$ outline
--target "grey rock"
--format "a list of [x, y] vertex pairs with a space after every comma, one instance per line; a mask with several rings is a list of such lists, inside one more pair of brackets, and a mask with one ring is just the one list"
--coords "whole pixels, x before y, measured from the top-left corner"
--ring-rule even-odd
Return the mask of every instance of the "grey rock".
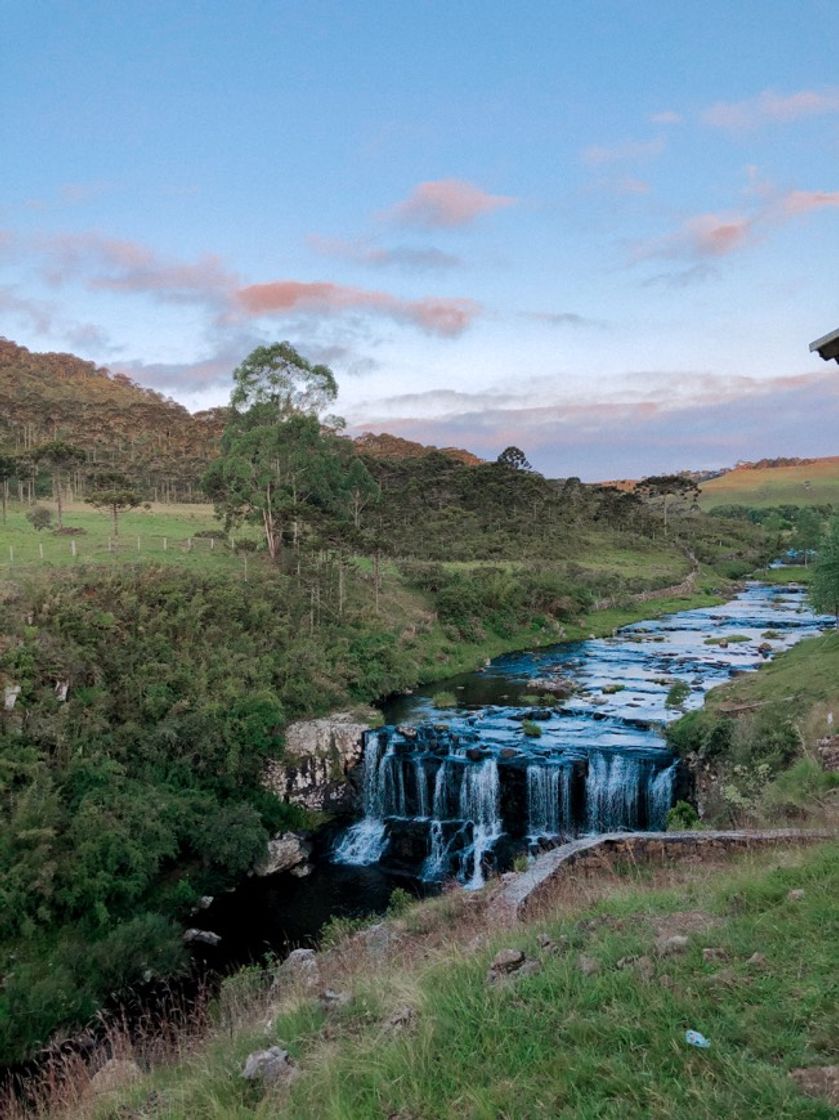
[[277, 971], [274, 986], [280, 986], [285, 981], [299, 985], [309, 990], [320, 986], [321, 979], [319, 966], [316, 952], [311, 949], [301, 948], [293, 951], [282, 963]]
[[351, 1001], [351, 997], [350, 993], [342, 991], [336, 991], [330, 988], [326, 988], [321, 993], [318, 1001], [321, 1007], [325, 1010], [334, 1010], [348, 1005]]
[[298, 1078], [301, 1072], [288, 1053], [276, 1045], [268, 1049], [254, 1052], [248, 1055], [242, 1074], [243, 1079], [263, 1082], [267, 1084], [290, 1084]]
[[795, 902], [802, 901], [805, 897], [805, 891], [799, 888], [797, 889], [793, 889], [788, 892], [786, 897], [788, 901]]
[[499, 973], [509, 973], [518, 969], [524, 964], [525, 958], [525, 954], [520, 950], [508, 948], [498, 952], [491, 963], [490, 970]]
[[220, 935], [211, 931], [203, 930], [196, 928], [190, 928], [185, 931], [182, 937], [184, 944], [202, 943], [211, 946], [216, 946], [220, 943], [222, 939]]
[[685, 951], [689, 944], [689, 939], [686, 935], [674, 935], [656, 938], [656, 950], [658, 954], [663, 956], [677, 954]]
[[307, 866], [303, 874], [308, 874], [310, 869], [307, 862], [313, 848], [305, 834], [289, 831], [277, 836], [268, 842], [266, 852], [254, 868], [254, 875], [262, 877], [285, 871], [291, 871], [299, 875], [301, 866]]

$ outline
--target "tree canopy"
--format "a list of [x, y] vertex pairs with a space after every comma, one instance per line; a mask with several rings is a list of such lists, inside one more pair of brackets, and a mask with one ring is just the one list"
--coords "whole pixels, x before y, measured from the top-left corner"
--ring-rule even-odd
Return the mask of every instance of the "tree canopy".
[[296, 412], [321, 416], [337, 397], [338, 387], [332, 370], [324, 364], [311, 364], [288, 342], [284, 341], [254, 349], [235, 370], [231, 404], [237, 412], [246, 412], [255, 405], [270, 404], [282, 420]]

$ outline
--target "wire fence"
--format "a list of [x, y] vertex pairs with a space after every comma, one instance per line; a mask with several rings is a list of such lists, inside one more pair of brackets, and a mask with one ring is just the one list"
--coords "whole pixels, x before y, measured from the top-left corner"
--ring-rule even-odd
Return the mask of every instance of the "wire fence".
[[248, 542], [237, 545], [235, 541], [219, 537], [197, 536], [182, 537], [152, 534], [109, 536], [52, 533], [39, 538], [15, 534], [0, 545], [0, 567], [4, 568], [45, 564], [61, 566], [87, 562], [123, 562], [154, 561], [247, 568], [249, 552], [253, 546]]

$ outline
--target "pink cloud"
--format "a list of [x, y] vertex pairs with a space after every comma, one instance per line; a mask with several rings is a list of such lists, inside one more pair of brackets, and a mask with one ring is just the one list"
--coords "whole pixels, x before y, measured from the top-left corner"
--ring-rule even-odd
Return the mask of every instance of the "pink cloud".
[[839, 191], [826, 192], [822, 191], [811, 191], [795, 190], [790, 192], [783, 198], [782, 205], [786, 214], [791, 215], [803, 214], [820, 209], [839, 206]]
[[455, 337], [466, 331], [481, 310], [477, 303], [471, 299], [447, 297], [404, 298], [387, 292], [337, 284], [328, 281], [306, 282], [289, 279], [246, 285], [217, 256], [208, 254], [192, 262], [166, 259], [147, 246], [133, 241], [111, 238], [94, 231], [80, 234], [42, 236], [28, 241], [22, 251], [34, 252], [44, 278], [56, 286], [76, 281], [90, 291], [118, 292], [128, 295], [145, 295], [161, 302], [194, 304], [212, 313], [214, 326], [229, 329], [244, 316], [280, 315], [294, 312], [329, 317], [352, 311], [390, 318], [442, 337]]
[[217, 256], [207, 255], [192, 263], [167, 261], [147, 246], [132, 241], [107, 237], [96, 232], [53, 236], [39, 239], [38, 245], [47, 254], [46, 279], [55, 286], [80, 277], [89, 289], [147, 294], [172, 302], [219, 302], [235, 286], [236, 278], [226, 270]]
[[785, 95], [767, 90], [754, 97], [736, 102], [719, 102], [711, 106], [700, 115], [703, 122], [711, 126], [735, 131], [751, 129], [767, 123], [787, 123], [801, 118], [839, 112], [839, 88], [833, 87], [822, 90], [803, 90]]
[[290, 279], [246, 286], [236, 293], [237, 302], [246, 313], [255, 316], [282, 314], [294, 311], [324, 315], [356, 310], [382, 315], [398, 321], [407, 321], [429, 333], [450, 337], [462, 334], [480, 311], [476, 302], [465, 299], [431, 297], [415, 300], [402, 299], [388, 293], [325, 282], [301, 282]]
[[457, 178], [423, 182], [418, 184], [407, 198], [384, 213], [383, 217], [398, 223], [432, 229], [439, 228], [453, 228], [468, 225], [480, 216], [515, 204], [517, 200], [510, 196], [492, 195], [475, 185]]
[[698, 259], [721, 258], [756, 243], [773, 229], [780, 227], [797, 217], [815, 211], [839, 207], [839, 191], [792, 190], [782, 195], [773, 194], [771, 186], [761, 183], [759, 189], [748, 191], [759, 196], [761, 201], [751, 213], [723, 215], [712, 213], [701, 214], [689, 218], [682, 223], [681, 227], [672, 233], [636, 246], [634, 260], [663, 257]]

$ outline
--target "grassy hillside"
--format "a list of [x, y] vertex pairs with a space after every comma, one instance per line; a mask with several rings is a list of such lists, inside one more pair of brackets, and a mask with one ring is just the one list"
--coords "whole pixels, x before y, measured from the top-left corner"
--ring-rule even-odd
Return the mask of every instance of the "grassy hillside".
[[743, 505], [751, 507], [770, 507], [782, 505], [819, 505], [832, 504], [839, 509], [839, 456], [815, 459], [809, 463], [785, 467], [736, 469], [702, 484], [700, 504], [706, 510], [719, 505]]
[[[835, 902], [839, 888], [839, 846], [833, 845], [753, 856], [717, 874], [705, 866], [658, 872], [627, 865], [601, 882], [579, 884], [537, 923], [507, 931], [481, 929], [480, 898], [453, 895], [411, 908], [390, 927], [398, 940], [371, 957], [358, 941], [339, 946], [323, 964], [329, 985], [348, 994], [348, 1004], [326, 1012], [315, 997], [282, 987], [268, 994], [266, 977], [253, 970], [229, 981], [206, 1032], [125, 1089], [98, 1099], [84, 1093], [84, 1076], [65, 1094], [69, 1110], [50, 1114], [96, 1120], [145, 1115], [160, 1120], [263, 1120], [280, 1115], [289, 1120], [705, 1120], [726, 1117], [826, 1120], [836, 1114], [825, 1098], [803, 1095], [791, 1071], [837, 1063], [839, 968]], [[247, 1053], [274, 1044], [288, 1050], [303, 1072], [288, 1093], [245, 1081], [240, 1075]], [[540, 963], [537, 973], [496, 985], [486, 983], [488, 964], [500, 948], [518, 948]], [[656, 939], [679, 934], [687, 938], [683, 950], [664, 955], [656, 950]], [[684, 1039], [689, 1028], [710, 1038], [710, 1049], [693, 1049]], [[395, 1012], [407, 1026], [388, 1026]]]

